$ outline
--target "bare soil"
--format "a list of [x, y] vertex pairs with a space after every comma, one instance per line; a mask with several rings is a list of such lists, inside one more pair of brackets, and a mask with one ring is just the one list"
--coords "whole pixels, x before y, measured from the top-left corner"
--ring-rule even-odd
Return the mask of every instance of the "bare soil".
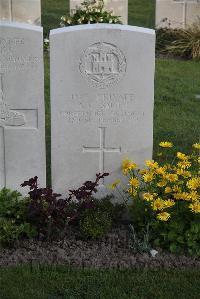
[[67, 231], [69, 232], [63, 241], [45, 242], [33, 240], [20, 242], [20, 244], [15, 244], [14, 248], [0, 248], [0, 266], [5, 266], [25, 264], [65, 265], [69, 265], [79, 267], [106, 268], [159, 268], [161, 269], [166, 268], [170, 269], [175, 268], [200, 268], [200, 258], [184, 256], [179, 256], [162, 251], [158, 249], [158, 254], [153, 259], [148, 253], [140, 254], [135, 254], [130, 248], [129, 233], [125, 227], [115, 228], [103, 238], [99, 240], [81, 240], [76, 230]]

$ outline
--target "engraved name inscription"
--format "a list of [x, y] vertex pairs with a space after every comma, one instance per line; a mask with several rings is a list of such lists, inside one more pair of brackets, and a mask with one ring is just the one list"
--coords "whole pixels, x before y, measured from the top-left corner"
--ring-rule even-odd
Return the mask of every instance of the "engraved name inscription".
[[38, 66], [38, 63], [42, 61], [42, 58], [40, 57], [29, 54], [23, 55], [22, 54], [26, 45], [26, 40], [23, 38], [0, 38], [0, 73], [3, 73], [11, 71], [20, 70], [25, 70], [34, 68]]
[[69, 109], [60, 111], [60, 115], [65, 118], [65, 121], [72, 124], [90, 123], [94, 122], [100, 125], [113, 124], [117, 124], [125, 122], [133, 121], [137, 121], [144, 116], [144, 112], [134, 110], [133, 106], [135, 99], [134, 94], [113, 94], [99, 93], [94, 96], [87, 94], [72, 94], [69, 105]]

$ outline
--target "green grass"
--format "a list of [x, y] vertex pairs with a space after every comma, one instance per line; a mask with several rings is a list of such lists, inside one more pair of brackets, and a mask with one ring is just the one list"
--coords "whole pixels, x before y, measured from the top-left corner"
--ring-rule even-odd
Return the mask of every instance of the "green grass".
[[177, 145], [177, 149], [185, 151], [189, 150], [194, 142], [198, 142], [200, 137], [200, 104], [199, 100], [195, 99], [195, 95], [200, 93], [199, 77], [200, 75], [200, 65], [198, 62], [190, 61], [182, 61], [162, 59], [157, 59], [156, 67], [155, 86], [155, 102], [154, 125], [154, 143], [155, 147], [162, 140], [169, 140], [173, 142]]
[[69, 8], [69, 1], [67, 0], [43, 0], [41, 1], [42, 7], [42, 23], [44, 30], [44, 36], [46, 36], [49, 34], [49, 30], [51, 29], [58, 28], [59, 26], [60, 21], [60, 17], [63, 15], [68, 14]]
[[200, 289], [199, 281], [200, 279], [200, 272], [191, 270], [184, 271], [142, 270], [77, 270], [68, 268], [64, 266], [56, 267], [36, 267], [32, 268], [19, 266], [21, 267], [0, 268], [0, 287], [1, 291], [0, 296], [1, 299], [173, 299], [199, 299]]
[[131, 25], [145, 27], [150, 28], [154, 28], [155, 24], [155, 0], [129, 0], [128, 15], [128, 24]]
[[[155, 0], [129, 0], [128, 15], [129, 24], [132, 25], [145, 27], [154, 28], [155, 20]], [[42, 0], [42, 22], [44, 29], [44, 35], [47, 36], [50, 29], [59, 27], [60, 17], [63, 15], [69, 14], [69, 0]]]

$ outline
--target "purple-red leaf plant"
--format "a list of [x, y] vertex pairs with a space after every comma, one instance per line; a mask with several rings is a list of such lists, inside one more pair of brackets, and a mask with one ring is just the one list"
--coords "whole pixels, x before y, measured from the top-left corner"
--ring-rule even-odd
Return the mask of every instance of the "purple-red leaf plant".
[[[99, 174], [96, 174], [96, 179], [94, 182], [90, 181], [86, 181], [82, 186], [75, 190], [69, 190], [69, 197], [65, 199], [62, 199], [60, 194], [54, 193], [52, 189], [48, 187], [44, 188], [39, 188], [38, 183], [38, 177], [36, 176], [21, 184], [22, 187], [29, 187], [30, 191], [29, 192], [30, 199], [28, 203], [27, 210], [27, 221], [31, 223], [37, 230], [39, 238], [46, 239], [51, 239], [56, 237], [60, 237], [65, 234], [68, 224], [79, 220], [80, 215], [85, 209], [92, 208], [96, 208], [93, 200], [92, 195], [98, 191], [97, 187], [98, 187], [100, 180], [109, 175], [108, 173]], [[72, 209], [72, 202], [76, 199], [77, 203], [75, 205]]]

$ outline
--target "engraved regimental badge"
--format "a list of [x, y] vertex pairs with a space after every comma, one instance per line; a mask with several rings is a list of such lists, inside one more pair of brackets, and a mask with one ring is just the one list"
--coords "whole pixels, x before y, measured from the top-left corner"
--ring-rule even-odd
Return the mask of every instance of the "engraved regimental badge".
[[126, 71], [126, 59], [123, 53], [114, 45], [107, 43], [103, 42], [99, 42], [92, 45], [85, 50], [81, 57], [79, 66], [81, 74], [84, 75], [93, 86], [99, 88], [106, 88], [111, 86], [115, 84], [120, 81], [120, 80], [124, 75]]

